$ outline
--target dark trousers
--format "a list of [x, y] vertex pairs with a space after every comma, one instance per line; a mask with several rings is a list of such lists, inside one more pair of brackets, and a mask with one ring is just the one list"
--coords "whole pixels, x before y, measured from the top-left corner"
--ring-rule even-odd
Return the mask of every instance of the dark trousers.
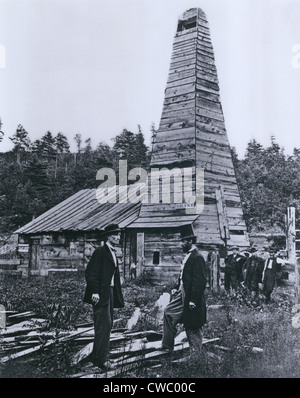
[[270, 299], [272, 293], [275, 286], [276, 276], [274, 272], [270, 269], [267, 269], [265, 273], [264, 280], [263, 292], [266, 297], [267, 302], [271, 300]]
[[260, 274], [256, 267], [250, 266], [251, 267], [247, 269], [247, 271], [245, 283], [246, 286], [250, 291], [255, 293], [256, 294], [258, 293], [259, 289], [260, 278]]
[[[176, 325], [183, 322], [183, 313], [184, 307], [183, 303], [184, 299], [183, 298], [184, 294], [183, 291], [179, 291], [172, 301], [168, 304], [164, 311], [163, 329], [163, 333], [162, 346], [171, 350], [175, 349], [174, 348], [174, 342], [177, 331]], [[203, 329], [202, 327], [191, 329], [185, 328], [187, 338], [189, 343], [190, 353], [191, 355], [201, 353], [202, 345], [203, 333]]]
[[110, 349], [110, 333], [112, 328], [113, 322], [113, 288], [111, 288], [110, 300], [108, 304], [104, 306], [93, 306], [94, 326], [95, 332], [93, 350], [91, 358], [95, 365], [101, 366], [107, 361]]
[[224, 286], [227, 291], [231, 290], [229, 288], [236, 289], [237, 285], [237, 277], [236, 273], [233, 269], [229, 267], [225, 267], [224, 278]]

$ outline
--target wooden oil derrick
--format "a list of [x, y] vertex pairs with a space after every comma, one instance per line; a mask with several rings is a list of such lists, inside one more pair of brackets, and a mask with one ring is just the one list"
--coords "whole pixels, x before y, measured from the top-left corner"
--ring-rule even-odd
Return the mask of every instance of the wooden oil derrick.
[[[151, 168], [148, 180], [148, 197], [141, 207], [139, 217], [129, 228], [139, 233], [144, 232], [144, 266], [153, 265], [155, 252], [155, 266], [169, 266], [180, 263], [182, 257], [178, 233], [180, 225], [193, 224], [199, 247], [208, 251], [212, 248], [216, 247], [237, 245], [241, 248], [247, 248], [249, 244], [230, 148], [220, 99], [219, 86], [212, 44], [207, 20], [203, 11], [196, 7], [185, 12], [179, 20], [174, 40], [171, 60], [160, 124], [154, 140], [151, 161]], [[184, 174], [188, 169], [191, 173], [191, 193], [198, 199], [202, 197], [203, 205], [200, 212], [189, 209], [185, 199]], [[170, 197], [163, 194], [164, 185], [169, 179], [174, 182], [170, 189]], [[154, 174], [158, 173], [161, 177], [161, 185], [151, 183]], [[174, 179], [170, 178], [170, 171], [174, 171]], [[204, 187], [201, 186], [201, 177], [204, 177]], [[182, 194], [182, 204], [177, 200]], [[181, 184], [177, 173], [181, 174]]]

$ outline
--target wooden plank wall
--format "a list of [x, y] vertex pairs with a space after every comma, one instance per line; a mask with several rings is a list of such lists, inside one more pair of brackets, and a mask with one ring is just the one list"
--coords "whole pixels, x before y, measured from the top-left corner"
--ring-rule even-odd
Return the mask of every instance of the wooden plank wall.
[[[231, 154], [220, 97], [217, 73], [215, 66], [214, 54], [212, 44], [210, 40], [208, 23], [203, 16], [198, 19], [197, 49], [196, 82], [196, 163], [197, 167], [202, 167], [205, 171], [205, 196], [214, 197], [217, 190], [221, 187], [224, 195], [224, 201], [229, 231], [231, 231], [228, 245], [237, 245], [245, 247], [249, 246], [249, 241], [244, 220]], [[216, 231], [210, 230], [207, 236], [204, 226], [208, 223], [215, 225], [215, 220], [208, 221], [207, 205], [204, 211], [196, 222], [195, 227], [198, 232], [201, 236], [201, 240], [220, 241], [220, 236], [221, 231]], [[210, 211], [215, 213], [215, 208]], [[213, 203], [210, 207], [215, 207]], [[209, 74], [206, 72], [209, 68]]]
[[[182, 258], [181, 247], [168, 234], [165, 229], [182, 224], [193, 223], [198, 242], [204, 247], [223, 245], [219, 225], [220, 215], [217, 208], [216, 191], [222, 185], [224, 207], [230, 238], [227, 244], [248, 247], [249, 241], [244, 220], [231, 154], [220, 97], [220, 91], [212, 44], [206, 15], [199, 9], [191, 9], [184, 13], [178, 24], [178, 30], [174, 38], [173, 49], [160, 124], [155, 139], [151, 161], [151, 168], [155, 167], [160, 168], [165, 167], [169, 169], [190, 167], [194, 167], [193, 182], [193, 193], [195, 193], [195, 167], [204, 169], [204, 209], [198, 218], [187, 215], [185, 209], [174, 203], [142, 203], [139, 218], [134, 222], [134, 226], [145, 232], [145, 265], [151, 266], [155, 249], [161, 252], [161, 267], [180, 262]], [[150, 232], [149, 228], [157, 228], [156, 233]]]
[[173, 232], [155, 231], [147, 231], [144, 236], [144, 248], [145, 252], [144, 256], [145, 260], [145, 265], [153, 265], [153, 254], [156, 250], [160, 252], [160, 265], [168, 265], [172, 264], [180, 266], [182, 259], [182, 251], [180, 241], [180, 236], [177, 229]]

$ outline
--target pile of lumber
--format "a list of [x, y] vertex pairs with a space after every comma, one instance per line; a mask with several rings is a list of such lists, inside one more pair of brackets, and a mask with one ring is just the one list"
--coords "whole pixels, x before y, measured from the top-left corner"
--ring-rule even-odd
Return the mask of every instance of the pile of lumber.
[[[117, 332], [111, 334], [111, 344], [113, 347], [110, 352], [110, 359], [115, 368], [109, 371], [104, 371], [95, 367], [85, 367], [82, 372], [73, 375], [70, 377], [85, 378], [111, 378], [125, 373], [140, 366], [145, 366], [150, 367], [155, 366], [160, 363], [162, 358], [171, 355], [167, 351], [161, 350], [162, 340], [162, 334], [155, 331], [151, 331], [134, 332], [126, 331], [122, 333]], [[189, 345], [187, 341], [185, 332], [180, 332], [175, 340], [174, 352], [171, 354], [175, 362], [188, 353]], [[79, 363], [89, 356], [92, 350], [92, 342], [81, 349], [73, 358], [74, 365]], [[203, 338], [203, 345], [219, 341], [219, 338], [207, 339]]]
[[[80, 367], [82, 372], [69, 376], [79, 378], [102, 377], [107, 378], [122, 374], [141, 365], [150, 366], [159, 364], [162, 357], [169, 354], [161, 350], [162, 333], [152, 330], [134, 332], [126, 328], [116, 328], [111, 331], [111, 361], [116, 366], [114, 370], [106, 372], [94, 367], [88, 362], [90, 353], [92, 352], [94, 336], [94, 328], [93, 323], [77, 324], [75, 330], [61, 332], [57, 333], [53, 331], [45, 331], [44, 327], [47, 323], [47, 319], [37, 318], [33, 312], [28, 311], [23, 313], [13, 313], [7, 314], [7, 319], [6, 328], [0, 330], [0, 364], [19, 358], [29, 356], [39, 351], [56, 343], [72, 342], [75, 353], [72, 358], [72, 362], [74, 369]], [[178, 360], [187, 353], [189, 348], [185, 333], [181, 332], [175, 339], [174, 356], [174, 360]], [[215, 338], [213, 339], [203, 339], [203, 345], [214, 343], [220, 339]]]
[[71, 340], [79, 344], [92, 341], [94, 337], [94, 330], [93, 323], [80, 325], [75, 330], [67, 331], [45, 331], [45, 327], [48, 323], [48, 319], [38, 318], [33, 312], [15, 313], [11, 315], [7, 314], [6, 328], [0, 330], [0, 364], [10, 360], [26, 356], [57, 343]]

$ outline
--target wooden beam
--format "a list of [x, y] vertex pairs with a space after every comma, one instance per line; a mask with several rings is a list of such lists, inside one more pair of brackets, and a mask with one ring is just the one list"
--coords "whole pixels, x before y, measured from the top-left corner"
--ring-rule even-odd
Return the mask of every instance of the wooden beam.
[[229, 229], [227, 216], [225, 200], [224, 199], [224, 195], [222, 187], [220, 186], [216, 191], [217, 209], [218, 213], [219, 227], [222, 240], [226, 241], [226, 240], [230, 238], [229, 233]]
[[144, 233], [142, 232], [138, 232], [137, 235], [137, 267], [136, 272], [137, 270], [137, 276], [141, 274], [143, 268], [144, 262]]
[[43, 348], [50, 346], [57, 342], [61, 342], [71, 340], [75, 338], [75, 337], [88, 331], [89, 330], [94, 329], [94, 326], [93, 328], [85, 329], [81, 331], [77, 331], [73, 332], [68, 335], [58, 339], [50, 341], [45, 344], [38, 345], [38, 346], [27, 349], [7, 356], [0, 359], [0, 363], [4, 363], [10, 360], [11, 360], [31, 354], [38, 351]]
[[[125, 359], [121, 358], [119, 360], [113, 361], [114, 365], [118, 367], [113, 370], [107, 372], [103, 372], [87, 374], [81, 374], [76, 377], [85, 378], [111, 378], [121, 374], [135, 367], [141, 366], [141, 364], [153, 359], [158, 358], [165, 357], [171, 354], [164, 351], [159, 350], [155, 348], [155, 351], [149, 352], [143, 352], [139, 355], [131, 357]], [[178, 342], [174, 347], [174, 353], [184, 352], [190, 348], [188, 342]], [[213, 339], [203, 339], [203, 345], [216, 342], [220, 340], [218, 337]], [[157, 344], [154, 345], [157, 346]]]

